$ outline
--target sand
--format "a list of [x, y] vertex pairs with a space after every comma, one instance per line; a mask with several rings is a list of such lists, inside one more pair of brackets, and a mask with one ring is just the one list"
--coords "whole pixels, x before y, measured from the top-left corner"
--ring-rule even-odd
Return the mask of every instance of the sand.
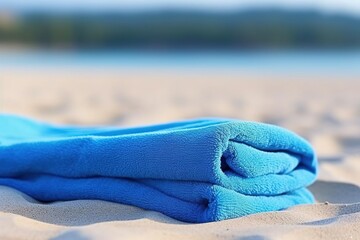
[[0, 239], [360, 239], [360, 78], [319, 75], [269, 75], [258, 73], [207, 71], [192, 71], [185, 72], [175, 71], [80, 69], [20, 69], [1, 70], [0, 81], [0, 111], [20, 114], [56, 123], [129, 126], [162, 122], [196, 117], [215, 116], [237, 118], [276, 124], [290, 129], [305, 137], [313, 144], [318, 154], [320, 165], [320, 172], [318, 181], [310, 187], [318, 202], [312, 205], [301, 205], [282, 211], [256, 214], [240, 218], [215, 223], [199, 224], [188, 224], [177, 221], [157, 212], [147, 211], [135, 207], [95, 200], [83, 200], [42, 204], [18, 191], [7, 187], [0, 186]]

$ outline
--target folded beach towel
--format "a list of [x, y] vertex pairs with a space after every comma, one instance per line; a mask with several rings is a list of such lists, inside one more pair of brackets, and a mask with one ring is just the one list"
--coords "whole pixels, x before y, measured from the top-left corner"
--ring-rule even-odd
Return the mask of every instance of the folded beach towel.
[[48, 202], [55, 201], [83, 199], [99, 199], [137, 206], [145, 209], [158, 211], [182, 221], [191, 222], [206, 222], [222, 220], [259, 212], [285, 209], [296, 204], [313, 203], [313, 197], [305, 187], [311, 184], [316, 178], [317, 164], [313, 150], [307, 142], [290, 131], [271, 125], [252, 122], [223, 119], [210, 119], [190, 120], [150, 126], [129, 128], [94, 127], [90, 128], [51, 125], [11, 115], [0, 115], [0, 184], [15, 188], [40, 201]]

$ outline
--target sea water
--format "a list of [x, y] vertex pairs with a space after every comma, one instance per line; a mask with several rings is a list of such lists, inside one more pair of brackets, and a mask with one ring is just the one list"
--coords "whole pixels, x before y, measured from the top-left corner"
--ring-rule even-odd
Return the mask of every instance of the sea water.
[[153, 69], [206, 70], [244, 71], [264, 73], [268, 72], [279, 73], [309, 73], [352, 74], [360, 75], [360, 50], [348, 51], [257, 51], [253, 52], [249, 51], [146, 51], [49, 51], [4, 52], [0, 52], [0, 68], [15, 68], [19, 67], [40, 68], [56, 67], [83, 68], [88, 68], [143, 69]]

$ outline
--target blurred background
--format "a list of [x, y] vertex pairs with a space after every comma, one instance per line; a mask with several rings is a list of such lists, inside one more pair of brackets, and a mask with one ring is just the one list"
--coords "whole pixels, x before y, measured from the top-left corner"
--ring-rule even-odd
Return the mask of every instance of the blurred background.
[[[131, 125], [155, 123], [189, 118], [213, 116], [259, 121], [275, 124], [291, 129], [308, 139], [315, 147], [321, 159], [323, 178], [339, 177], [343, 180], [354, 181], [354, 177], [346, 179], [350, 172], [359, 173], [360, 136], [360, 2], [352, 0], [295, 1], [275, 0], [200, 0], [196, 1], [134, 0], [130, 1], [40, 0], [0, 0], [0, 110], [4, 113], [19, 114], [56, 123], [92, 125]], [[342, 168], [327, 167], [341, 164]]]

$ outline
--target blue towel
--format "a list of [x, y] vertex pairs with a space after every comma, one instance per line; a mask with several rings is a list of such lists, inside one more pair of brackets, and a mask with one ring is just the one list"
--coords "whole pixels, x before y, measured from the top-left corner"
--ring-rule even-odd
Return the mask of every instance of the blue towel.
[[183, 121], [142, 127], [126, 128], [102, 127], [83, 128], [72, 126], [56, 126], [10, 115], [0, 115], [0, 184], [15, 188], [42, 202], [82, 199], [99, 199], [137, 206], [145, 209], [158, 211], [179, 220], [189, 222], [206, 222], [222, 220], [259, 212], [285, 209], [296, 204], [312, 203], [314, 199], [306, 187], [316, 179], [317, 163], [315, 155], [311, 147], [305, 140], [291, 132], [279, 127], [260, 123], [225, 119], [203, 119]]

